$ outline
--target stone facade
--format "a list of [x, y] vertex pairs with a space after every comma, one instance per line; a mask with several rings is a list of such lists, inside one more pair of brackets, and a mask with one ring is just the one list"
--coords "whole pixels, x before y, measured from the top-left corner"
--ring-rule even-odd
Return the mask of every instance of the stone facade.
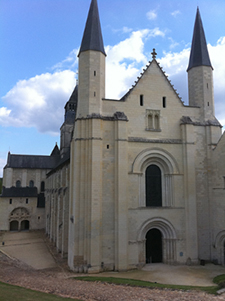
[[43, 202], [44, 194], [44, 184], [46, 180], [46, 174], [48, 170], [27, 168], [21, 169], [20, 168], [6, 167], [3, 174], [3, 192], [0, 198], [0, 208], [1, 212], [0, 225], [0, 231], [17, 230], [29, 230], [45, 229], [45, 210]]
[[[92, 0], [87, 22], [79, 54], [79, 82], [65, 108], [65, 120], [61, 128], [61, 141], [60, 150], [55, 149], [49, 158], [52, 162], [48, 169], [41, 168], [42, 177], [39, 170], [34, 171], [33, 178], [43, 179], [45, 183], [45, 231], [64, 257], [68, 254], [68, 264], [72, 271], [94, 273], [109, 270], [121, 271], [141, 267], [147, 263], [158, 262], [169, 264], [199, 264], [201, 260], [224, 264], [225, 234], [224, 202], [225, 190], [225, 138], [222, 134], [221, 126], [214, 115], [213, 72], [209, 57], [199, 10], [197, 12], [188, 72], [189, 98], [189, 105], [184, 105], [179, 96], [157, 61], [154, 49], [152, 59], [130, 90], [119, 100], [105, 98], [105, 54], [96, 0]], [[22, 164], [20, 170], [5, 168], [3, 185], [10, 188], [18, 178], [25, 187], [31, 178]], [[8, 216], [12, 210], [7, 200], [2, 200], [1, 205], [8, 210]], [[203, 50], [201, 57], [195, 55], [200, 43]], [[2, 224], [10, 225], [8, 220]], [[200, 42], [195, 39], [200, 36]]]

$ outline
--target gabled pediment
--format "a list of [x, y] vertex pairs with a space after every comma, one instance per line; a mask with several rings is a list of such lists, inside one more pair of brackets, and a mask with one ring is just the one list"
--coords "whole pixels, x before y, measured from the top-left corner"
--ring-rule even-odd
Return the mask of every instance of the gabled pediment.
[[179, 95], [179, 94], [172, 84], [162, 67], [161, 67], [159, 62], [156, 59], [154, 54], [153, 57], [152, 61], [149, 61], [149, 63], [143, 70], [143, 71], [132, 86], [129, 90], [120, 100], [121, 101], [125, 101], [128, 96], [132, 93], [132, 91], [140, 85], [144, 77], [145, 77], [152, 73], [153, 66], [157, 67], [156, 68], [166, 81], [166, 83], [173, 91], [175, 95], [179, 100], [182, 104], [184, 103]]

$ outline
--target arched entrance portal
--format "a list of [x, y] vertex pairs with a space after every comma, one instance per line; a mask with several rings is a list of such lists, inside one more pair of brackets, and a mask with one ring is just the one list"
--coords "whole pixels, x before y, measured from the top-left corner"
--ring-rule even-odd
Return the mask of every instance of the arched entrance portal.
[[10, 222], [10, 231], [18, 231], [19, 229], [19, 222], [15, 220], [14, 220]]
[[146, 263], [158, 263], [163, 262], [162, 242], [162, 234], [160, 230], [154, 228], [154, 229], [149, 230], [146, 235]]
[[22, 231], [29, 230], [29, 221], [27, 220], [23, 220], [21, 223], [21, 229]]
[[139, 247], [139, 263], [142, 264], [150, 262], [161, 262], [169, 264], [172, 264], [176, 262], [176, 243], [177, 239], [175, 230], [173, 226], [170, 222], [165, 219], [161, 218], [154, 218], [145, 221], [140, 228], [138, 232], [137, 240], [140, 242]]
[[9, 218], [9, 227], [10, 231], [14, 231], [29, 230], [30, 228], [30, 215], [28, 209], [23, 207], [20, 207], [16, 208], [10, 213]]

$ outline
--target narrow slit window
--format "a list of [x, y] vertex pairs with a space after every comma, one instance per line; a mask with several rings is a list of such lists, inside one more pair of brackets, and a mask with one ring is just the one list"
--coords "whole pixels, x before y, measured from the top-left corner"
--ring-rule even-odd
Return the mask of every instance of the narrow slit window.
[[94, 76], [96, 76], [96, 71], [94, 71]]
[[143, 106], [144, 104], [144, 96], [142, 95], [140, 95], [140, 106]]
[[9, 202], [9, 204], [12, 204], [12, 199], [10, 199]]
[[107, 149], [109, 149], [109, 145], [107, 145]]
[[162, 101], [163, 103], [163, 108], [166, 108], [166, 97], [163, 97]]
[[28, 197], [26, 200], [26, 204], [28, 204]]
[[96, 97], [96, 92], [94, 92], [94, 97]]

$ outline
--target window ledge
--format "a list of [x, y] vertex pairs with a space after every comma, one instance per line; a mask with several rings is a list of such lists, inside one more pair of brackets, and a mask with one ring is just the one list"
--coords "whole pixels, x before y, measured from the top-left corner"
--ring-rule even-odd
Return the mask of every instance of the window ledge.
[[159, 129], [151, 129], [147, 128], [144, 130], [154, 132], [161, 132], [163, 130]]

